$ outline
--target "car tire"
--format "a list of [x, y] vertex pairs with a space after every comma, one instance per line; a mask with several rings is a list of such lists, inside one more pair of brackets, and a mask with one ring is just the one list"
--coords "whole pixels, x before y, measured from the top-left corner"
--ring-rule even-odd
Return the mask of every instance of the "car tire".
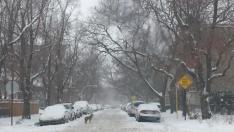
[[63, 124], [68, 123], [68, 119], [69, 120], [68, 118], [67, 120], [65, 116], [62, 120], [62, 122]]
[[61, 124], [65, 124], [66, 122], [64, 117], [61, 121]]
[[130, 113], [129, 114], [128, 113], [129, 117], [134, 117], [134, 115]]
[[142, 118], [140, 117], [136, 117], [136, 119], [138, 122], [142, 122]]

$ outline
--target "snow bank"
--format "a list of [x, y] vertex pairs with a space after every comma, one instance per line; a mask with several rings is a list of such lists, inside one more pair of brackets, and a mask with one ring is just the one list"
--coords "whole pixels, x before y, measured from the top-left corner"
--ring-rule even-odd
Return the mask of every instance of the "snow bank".
[[54, 125], [39, 126], [35, 125], [35, 124], [39, 122], [39, 114], [37, 115], [32, 115], [32, 119], [30, 120], [26, 120], [20, 121], [21, 117], [14, 117], [14, 126], [10, 126], [10, 118], [0, 118], [0, 132], [61, 132], [65, 129], [79, 125], [79, 124], [83, 124], [84, 120], [83, 117], [73, 121], [70, 121], [69, 123]]
[[[35, 125], [35, 124], [39, 122], [39, 118], [40, 114], [34, 114], [36, 115], [32, 115], [30, 120], [21, 120], [21, 117], [14, 117], [14, 125], [12, 126], [10, 125], [11, 121], [9, 117], [5, 118], [0, 118], [0, 132], [62, 132], [66, 129], [72, 127], [78, 127], [82, 124], [84, 124], [84, 116], [73, 121], [70, 121], [69, 123], [54, 125], [39, 126]], [[102, 111], [95, 112], [95, 116], [103, 114], [104, 111], [106, 110]]]
[[178, 120], [176, 113], [172, 114], [168, 111], [167, 112], [161, 113], [161, 121], [160, 123], [148, 122], [137, 122], [135, 118], [136, 117], [129, 117], [126, 112], [121, 112], [121, 114], [126, 116], [126, 120], [124, 123], [124, 127], [127, 129], [135, 130], [138, 132], [154, 132], [152, 131], [159, 132], [233, 132], [234, 130], [234, 116], [230, 116], [216, 115], [209, 120], [200, 120], [202, 119], [194, 120], [184, 120], [184, 117], [182, 116], [182, 112], [178, 112]]
[[[94, 121], [95, 123], [88, 124], [91, 129], [83, 129], [85, 130], [89, 130], [93, 132], [104, 132], [106, 130], [116, 132], [234, 132], [234, 117], [232, 116], [215, 115], [209, 120], [185, 120], [182, 116], [182, 112], [179, 112], [178, 120], [176, 114], [172, 114], [168, 111], [164, 113], [160, 113], [162, 118], [160, 123], [142, 122], [137, 122], [134, 117], [129, 117], [126, 112], [119, 110], [114, 109], [102, 110], [104, 111], [95, 112]], [[81, 126], [85, 127], [87, 126], [84, 122], [84, 117], [71, 122], [65, 124], [55, 125], [44, 126], [40, 127], [33, 124], [39, 121], [39, 115], [33, 115], [31, 120], [27, 120], [21, 121], [21, 124], [15, 124], [12, 128], [10, 125], [10, 118], [0, 118], [0, 132], [61, 132], [66, 131], [70, 128], [75, 131], [85, 132], [87, 131], [82, 131]], [[20, 120], [20, 117], [14, 117], [14, 121]], [[103, 129], [101, 126], [108, 128], [112, 129]], [[99, 125], [98, 123], [99, 120]], [[71, 132], [73, 131], [68, 131]]]

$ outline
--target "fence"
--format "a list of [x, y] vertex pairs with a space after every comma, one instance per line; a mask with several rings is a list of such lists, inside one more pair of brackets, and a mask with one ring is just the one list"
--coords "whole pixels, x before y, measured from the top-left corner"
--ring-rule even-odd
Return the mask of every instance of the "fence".
[[[11, 100], [0, 100], [0, 115], [1, 117], [5, 117], [10, 116], [11, 106]], [[23, 101], [21, 100], [13, 100], [13, 116], [21, 116], [23, 112]], [[38, 101], [31, 101], [30, 104], [30, 108], [31, 114], [37, 114], [39, 111], [39, 105]]]

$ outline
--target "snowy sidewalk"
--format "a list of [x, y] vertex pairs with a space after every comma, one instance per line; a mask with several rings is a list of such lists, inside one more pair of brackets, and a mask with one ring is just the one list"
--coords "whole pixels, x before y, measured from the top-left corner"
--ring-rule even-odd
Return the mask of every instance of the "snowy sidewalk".
[[39, 120], [39, 115], [32, 115], [32, 119], [30, 120], [25, 120], [20, 123], [22, 124], [16, 124], [16, 122], [20, 120], [21, 117], [14, 117], [14, 126], [10, 126], [10, 118], [0, 118], [0, 132], [63, 132], [63, 130], [70, 127], [74, 127], [78, 125], [82, 122], [83, 122], [83, 117], [75, 120], [65, 124], [52, 125], [40, 126], [36, 126], [35, 123], [37, 123]]

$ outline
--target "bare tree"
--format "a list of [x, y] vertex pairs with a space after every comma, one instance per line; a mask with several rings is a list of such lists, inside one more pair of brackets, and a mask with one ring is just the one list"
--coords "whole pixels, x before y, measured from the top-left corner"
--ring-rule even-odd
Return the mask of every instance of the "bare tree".
[[[146, 11], [144, 9], [139, 1], [132, 1], [128, 2], [122, 1], [104, 1], [101, 6], [97, 11], [96, 17], [91, 20], [87, 31], [90, 35], [92, 39], [89, 44], [95, 45], [101, 48], [100, 50], [105, 53], [111, 56], [117, 62], [122, 65], [129, 70], [137, 74], [149, 89], [164, 103], [166, 90], [163, 90], [163, 96], [161, 90], [155, 88], [151, 82], [149, 77], [152, 72], [152, 67], [153, 61], [151, 61], [152, 57], [156, 63], [157, 59], [153, 58], [158, 54], [163, 53], [159, 50], [152, 51], [152, 47], [156, 47], [150, 42], [151, 32], [150, 28], [151, 28], [150, 22], [151, 18], [150, 14]], [[170, 77], [173, 78], [170, 74], [166, 74]], [[127, 6], [132, 6], [131, 10]], [[112, 35], [116, 33], [118, 35]]]
[[[198, 89], [201, 91], [201, 105], [202, 115], [203, 119], [210, 118], [211, 116], [209, 105], [209, 98], [211, 91], [211, 83], [213, 79], [224, 76], [230, 67], [233, 56], [233, 52], [229, 50], [232, 46], [233, 40], [231, 36], [223, 36], [219, 32], [226, 32], [231, 31], [224, 25], [229, 25], [232, 18], [233, 6], [233, 2], [229, 1], [213, 0], [215, 1], [205, 0], [200, 2], [196, 1], [178, 0], [180, 1], [164, 1], [160, 0], [156, 1], [146, 0], [146, 8], [152, 11], [156, 17], [158, 22], [160, 22], [174, 37], [173, 44], [176, 50], [175, 59], [185, 64], [187, 70], [191, 68], [191, 67], [195, 69], [194, 75]], [[224, 63], [227, 65], [220, 65], [220, 60], [224, 59], [222, 55], [228, 53], [230, 58]], [[221, 72], [217, 74], [217, 68]], [[222, 36], [222, 37], [217, 38], [217, 36]], [[233, 31], [228, 33], [233, 33]]]

